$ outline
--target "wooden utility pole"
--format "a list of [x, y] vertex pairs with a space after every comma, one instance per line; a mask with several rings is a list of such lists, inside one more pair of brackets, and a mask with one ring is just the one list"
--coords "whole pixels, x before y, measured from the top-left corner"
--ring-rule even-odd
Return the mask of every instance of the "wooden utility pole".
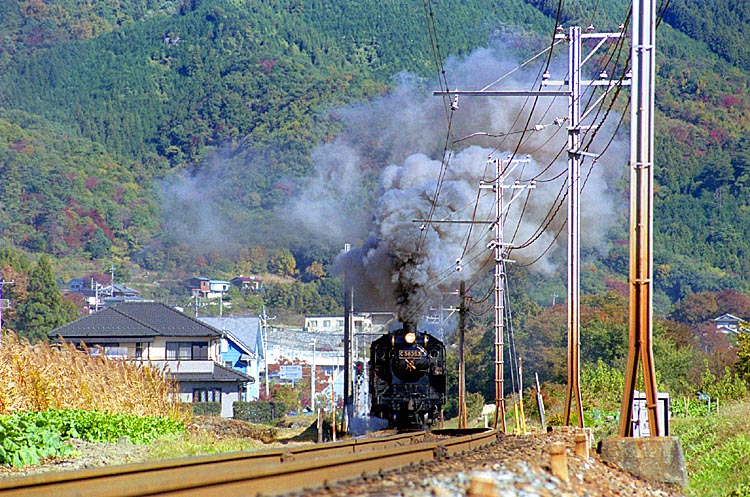
[[465, 352], [464, 347], [465, 329], [466, 323], [465, 319], [466, 311], [466, 295], [465, 282], [461, 280], [460, 285], [459, 330], [459, 355], [458, 388], [458, 425], [459, 429], [465, 429], [467, 426], [465, 381]]
[[[353, 288], [345, 273], [344, 278], [344, 335], [343, 339], [344, 355], [343, 395], [342, 430], [345, 433], [349, 433], [349, 418], [353, 413], [352, 376], [353, 362], [352, 360], [353, 326], [352, 314], [353, 310]], [[348, 252], [351, 248], [350, 244], [345, 244], [344, 251]]]

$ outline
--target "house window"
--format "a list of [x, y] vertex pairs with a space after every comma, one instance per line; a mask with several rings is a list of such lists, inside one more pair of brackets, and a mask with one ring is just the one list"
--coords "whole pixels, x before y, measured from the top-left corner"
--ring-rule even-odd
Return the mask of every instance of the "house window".
[[193, 402], [221, 402], [221, 390], [213, 388], [197, 388], [193, 390]]
[[139, 342], [135, 344], [135, 359], [139, 359], [138, 360], [143, 358], [143, 344]]
[[208, 360], [208, 342], [167, 342], [166, 346], [167, 360]]
[[127, 347], [122, 347], [118, 345], [106, 345], [103, 347], [104, 351], [104, 355], [109, 358], [127, 358], [128, 351]]

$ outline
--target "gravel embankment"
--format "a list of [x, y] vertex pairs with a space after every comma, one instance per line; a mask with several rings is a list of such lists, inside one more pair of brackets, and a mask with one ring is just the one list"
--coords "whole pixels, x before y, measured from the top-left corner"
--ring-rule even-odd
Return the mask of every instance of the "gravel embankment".
[[[602, 461], [593, 450], [587, 461], [573, 454], [573, 436], [564, 432], [520, 437], [510, 435], [501, 437], [499, 443], [488, 448], [435, 462], [341, 484], [334, 484], [325, 489], [300, 493], [307, 497], [392, 497], [585, 497], [684, 497], [684, 489], [642, 481]], [[0, 477], [13, 477], [52, 471], [62, 471], [135, 462], [148, 459], [148, 447], [135, 445], [124, 440], [116, 444], [93, 444], [75, 441], [81, 456], [62, 461], [55, 461], [21, 470], [0, 467]], [[553, 442], [563, 442], [567, 446], [569, 478], [567, 483], [552, 475], [549, 459], [548, 449]], [[480, 483], [489, 490], [476, 493]]]

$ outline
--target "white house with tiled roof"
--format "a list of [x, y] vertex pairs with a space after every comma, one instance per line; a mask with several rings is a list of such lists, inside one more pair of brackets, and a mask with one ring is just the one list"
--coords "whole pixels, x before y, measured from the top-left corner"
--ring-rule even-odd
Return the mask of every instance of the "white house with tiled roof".
[[728, 333], [737, 334], [739, 331], [740, 323], [745, 323], [746, 321], [738, 317], [728, 313], [726, 313], [718, 317], [713, 320], [715, 324], [717, 331], [723, 333]]
[[118, 304], [64, 325], [50, 332], [48, 336], [53, 341], [62, 340], [75, 345], [84, 344], [91, 350], [101, 350], [107, 357], [136, 361], [149, 362], [158, 367], [166, 367], [174, 377], [179, 386], [181, 399], [185, 402], [221, 402], [223, 417], [233, 416], [233, 402], [242, 399], [248, 383], [254, 380], [249, 375], [224, 366], [221, 361], [221, 344], [222, 332], [214, 327], [161, 303], [139, 302]]

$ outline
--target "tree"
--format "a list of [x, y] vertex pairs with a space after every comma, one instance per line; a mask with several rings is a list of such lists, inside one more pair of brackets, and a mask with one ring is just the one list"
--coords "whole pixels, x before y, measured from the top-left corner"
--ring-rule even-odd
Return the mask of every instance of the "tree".
[[740, 331], [737, 336], [736, 351], [737, 357], [737, 361], [735, 364], [735, 368], [737, 372], [746, 382], [750, 383], [750, 325], [743, 322], [740, 325]]
[[293, 276], [297, 273], [296, 266], [296, 262], [291, 252], [287, 249], [279, 249], [272, 257], [268, 265], [268, 269], [271, 273], [283, 276]]
[[47, 339], [47, 333], [71, 320], [76, 317], [76, 311], [72, 305], [64, 303], [60, 293], [57, 289], [50, 261], [47, 256], [42, 256], [30, 273], [29, 278], [27, 300], [19, 306], [17, 329], [19, 335], [28, 339], [32, 342], [43, 341]]
[[289, 385], [275, 385], [271, 392], [271, 396], [274, 402], [280, 407], [284, 414], [294, 411], [298, 411], [300, 408], [300, 398], [299, 393], [296, 389]]

